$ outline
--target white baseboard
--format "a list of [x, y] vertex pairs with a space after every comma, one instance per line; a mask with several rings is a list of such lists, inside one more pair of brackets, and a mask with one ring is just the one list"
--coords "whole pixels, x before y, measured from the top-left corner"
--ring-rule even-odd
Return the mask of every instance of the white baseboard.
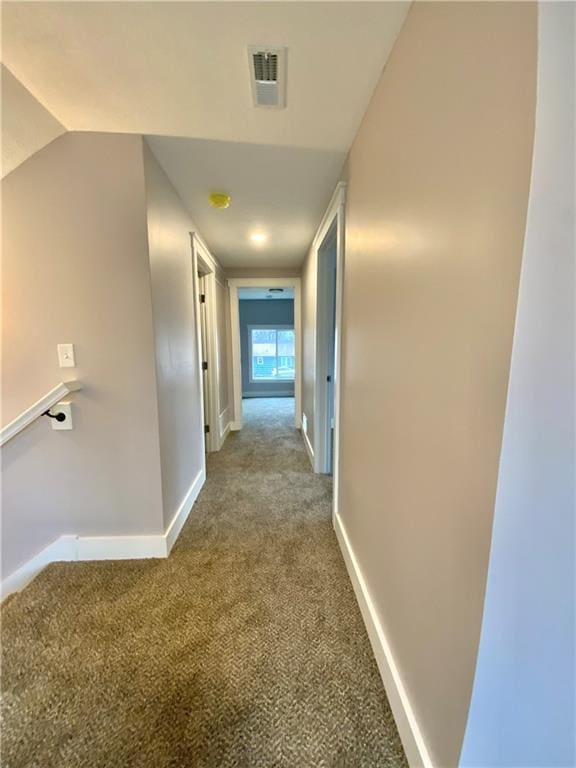
[[164, 535], [166, 553], [164, 556], [168, 555], [177, 539], [180, 532], [189, 515], [192, 508], [204, 484], [206, 477], [206, 471], [204, 466], [197, 474], [188, 491], [168, 527]]
[[232, 421], [230, 424], [230, 430], [233, 431], [237, 431], [241, 430], [242, 426], [242, 422], [240, 421]]
[[301, 432], [306, 449], [309, 458], [313, 469], [315, 470], [315, 463], [314, 452], [306, 431], [302, 427]]
[[162, 558], [167, 558], [182, 528], [205, 481], [205, 468], [201, 468], [164, 534], [124, 536], [87, 536], [65, 535], [61, 536], [28, 561], [12, 574], [2, 581], [0, 592], [2, 600], [10, 594], [24, 588], [44, 568], [52, 562]]
[[50, 563], [58, 561], [72, 561], [77, 560], [77, 536], [70, 535], [60, 537], [43, 549], [14, 572], [4, 579], [1, 584], [1, 599], [4, 600], [7, 596], [24, 588], [42, 570]]
[[221, 449], [231, 429], [230, 410], [228, 406], [219, 416], [219, 422], [218, 443], [217, 450]]
[[167, 554], [165, 535], [149, 535], [119, 536], [86, 537], [82, 536], [77, 537], [77, 555], [76, 560], [82, 561], [131, 559], [165, 558]]
[[231, 428], [232, 422], [228, 422], [221, 434], [221, 444], [222, 446], [231, 430]]
[[376, 608], [349, 540], [340, 516], [334, 514], [334, 527], [364, 621], [404, 749], [411, 768], [433, 768], [433, 764], [405, 688]]

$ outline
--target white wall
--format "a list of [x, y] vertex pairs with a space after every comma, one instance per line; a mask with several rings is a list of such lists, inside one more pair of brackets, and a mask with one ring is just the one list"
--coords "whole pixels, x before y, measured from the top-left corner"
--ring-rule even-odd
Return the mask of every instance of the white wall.
[[44, 146], [66, 131], [65, 127], [24, 87], [4, 65], [0, 65], [1, 71], [2, 107], [2, 178]]
[[[74, 396], [74, 431], [53, 431], [47, 418], [39, 419], [2, 448], [2, 573], [7, 576], [62, 534], [110, 536], [163, 533], [153, 331], [141, 137], [111, 134], [65, 133], [2, 179], [2, 418], [5, 425], [65, 378], [79, 378], [86, 388]], [[77, 369], [59, 369], [56, 346], [63, 341], [75, 343]]]
[[536, 126], [531, 189], [498, 485], [486, 599], [477, 669], [461, 762], [462, 766], [547, 766], [572, 766], [576, 765], [575, 736], [575, 640], [574, 437], [574, 321], [574, 184], [575, 4], [546, 2], [539, 5], [539, 52]]
[[382, 634], [372, 633], [378, 659], [391, 658], [397, 672], [393, 685], [383, 660], [380, 667], [397, 704], [402, 734], [413, 760], [426, 760], [425, 748], [435, 766], [454, 768], [460, 756], [472, 688], [481, 626], [529, 191], [536, 97], [537, 9], [533, 3], [465, 2], [416, 2], [411, 7], [351, 149], [348, 162], [340, 386], [339, 527], [343, 527], [372, 608], [372, 619]]
[[[198, 488], [204, 467], [202, 401], [196, 344], [196, 323], [190, 231], [195, 228], [173, 187], [140, 136], [66, 132], [3, 179], [2, 282], [2, 422], [7, 423], [65, 378], [80, 378], [85, 388], [74, 396], [74, 431], [53, 432], [47, 419], [39, 419], [2, 449], [2, 577], [8, 577], [61, 535], [108, 537], [164, 533], [180, 508]], [[228, 388], [226, 319], [227, 291], [220, 286], [218, 314], [222, 348], [218, 351], [223, 377], [220, 393], [223, 411], [230, 400]], [[57, 365], [56, 345], [62, 341], [76, 344], [77, 368], [62, 370]]]
[[164, 525], [168, 526], [204, 466], [204, 431], [202, 415], [202, 397], [198, 364], [192, 252], [190, 234], [194, 226], [177, 193], [147, 145], [143, 142], [147, 202], [148, 230], [156, 353], [156, 368], [160, 438]]
[[230, 298], [226, 279], [218, 269], [215, 280], [216, 318], [218, 350], [218, 417], [219, 440], [226, 436], [227, 431], [234, 418], [233, 413], [232, 357], [230, 326]]

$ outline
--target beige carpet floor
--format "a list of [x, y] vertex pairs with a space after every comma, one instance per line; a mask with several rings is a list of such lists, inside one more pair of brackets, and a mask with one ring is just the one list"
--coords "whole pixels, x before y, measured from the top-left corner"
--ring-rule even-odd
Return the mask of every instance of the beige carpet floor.
[[221, 452], [208, 458], [208, 480], [168, 560], [52, 564], [23, 591], [9, 600], [2, 609], [2, 767], [7, 768], [220, 768], [405, 767], [406, 762], [330, 521], [331, 479], [313, 474], [299, 434], [292, 427], [293, 400], [245, 400], [245, 429], [230, 436]]

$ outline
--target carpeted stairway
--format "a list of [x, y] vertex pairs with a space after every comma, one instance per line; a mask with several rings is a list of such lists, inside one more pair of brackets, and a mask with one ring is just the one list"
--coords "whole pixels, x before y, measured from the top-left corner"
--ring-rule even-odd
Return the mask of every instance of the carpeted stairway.
[[208, 480], [168, 560], [53, 564], [2, 608], [3, 695], [2, 768], [354, 768], [405, 767], [405, 759], [331, 524], [329, 478], [313, 474], [299, 434], [292, 427], [293, 400], [245, 400], [245, 429], [230, 436], [221, 452], [208, 458]]

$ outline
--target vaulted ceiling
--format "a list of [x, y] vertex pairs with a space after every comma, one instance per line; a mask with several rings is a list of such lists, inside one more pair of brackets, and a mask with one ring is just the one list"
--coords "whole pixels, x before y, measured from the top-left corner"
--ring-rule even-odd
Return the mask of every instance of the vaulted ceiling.
[[[301, 262], [339, 175], [348, 150], [407, 11], [408, 3], [376, 2], [47, 2], [12, 2], [3, 4], [3, 61], [14, 75], [68, 129], [148, 134], [151, 148], [165, 169], [216, 256], [227, 266], [290, 266]], [[249, 44], [287, 47], [287, 107], [282, 110], [257, 109], [252, 104], [247, 51]], [[206, 196], [217, 189], [232, 194], [232, 205], [226, 212], [209, 209]], [[266, 244], [254, 244], [248, 237], [255, 227], [266, 230]]]

